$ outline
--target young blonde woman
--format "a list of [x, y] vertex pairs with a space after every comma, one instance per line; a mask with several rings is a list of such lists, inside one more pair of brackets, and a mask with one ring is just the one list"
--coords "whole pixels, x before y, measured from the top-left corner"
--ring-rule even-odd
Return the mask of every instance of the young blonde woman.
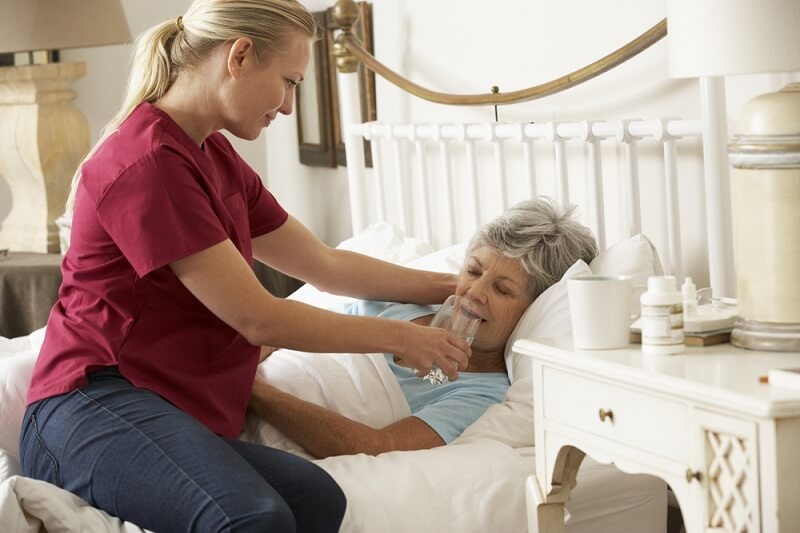
[[183, 16], [157, 25], [138, 38], [126, 101], [76, 175], [68, 207], [73, 219], [71, 243], [62, 265], [63, 283], [48, 322], [45, 340], [34, 370], [20, 444], [24, 474], [62, 486], [109, 513], [153, 531], [337, 531], [347, 502], [336, 483], [317, 466], [291, 455], [238, 441], [262, 345], [284, 346], [308, 351], [391, 352], [424, 373], [437, 364], [453, 379], [467, 366], [470, 349], [464, 341], [446, 331], [397, 321], [333, 314], [268, 294], [251, 270], [254, 259], [327, 290], [366, 299], [438, 303], [455, 290], [456, 276], [409, 270], [326, 246], [286, 212], [218, 130], [252, 140], [279, 115], [291, 113], [295, 87], [302, 81], [317, 30], [310, 14], [295, 0], [196, 0]]

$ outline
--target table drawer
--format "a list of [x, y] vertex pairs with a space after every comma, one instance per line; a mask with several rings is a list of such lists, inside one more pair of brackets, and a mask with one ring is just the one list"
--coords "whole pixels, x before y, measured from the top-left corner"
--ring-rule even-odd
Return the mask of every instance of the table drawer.
[[689, 409], [687, 405], [661, 396], [654, 396], [640, 390], [626, 388], [622, 385], [588, 379], [578, 374], [551, 367], [543, 366], [542, 371], [543, 412], [545, 420], [576, 428], [613, 441], [673, 460], [689, 464]]

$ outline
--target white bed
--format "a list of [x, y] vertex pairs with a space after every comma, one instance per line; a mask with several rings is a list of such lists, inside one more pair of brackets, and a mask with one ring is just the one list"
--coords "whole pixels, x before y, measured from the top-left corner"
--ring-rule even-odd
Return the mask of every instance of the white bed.
[[[340, 483], [348, 497], [348, 507], [342, 531], [361, 532], [384, 531], [450, 531], [454, 532], [527, 531], [525, 484], [534, 467], [532, 393], [527, 362], [509, 353], [508, 360], [513, 382], [504, 402], [493, 406], [450, 446], [415, 452], [392, 452], [373, 457], [362, 455], [336, 457], [318, 461]], [[118, 521], [52, 485], [20, 477], [17, 444], [27, 382], [43, 336], [43, 328], [21, 339], [0, 339], [0, 423], [0, 481], [0, 525], [10, 527], [10, 531], [76, 531], [86, 527], [93, 531], [141, 531], [135, 525]], [[313, 354], [279, 349], [262, 364], [259, 371], [274, 384], [301, 397], [378, 427], [408, 415], [408, 407], [381, 354]], [[609, 467], [586, 461], [570, 506], [569, 532], [666, 531], [667, 489], [662, 481], [644, 476], [627, 476]], [[391, 224], [378, 222], [340, 246], [421, 268], [450, 271], [458, 269], [465, 247], [461, 243], [436, 251], [419, 239], [413, 239]], [[512, 338], [558, 335], [570, 332], [565, 281], [550, 287], [525, 314]], [[594, 272], [625, 272], [641, 280], [659, 271], [658, 260], [648, 239], [636, 235], [612, 247], [592, 263]], [[242, 438], [307, 455], [302, 448], [256, 418], [249, 417]], [[323, 293], [307, 285], [290, 297], [334, 310], [343, 310], [349, 299]], [[565, 279], [591, 269], [580, 261], [565, 275]]]
[[[543, 193], [577, 205], [605, 251], [590, 265], [577, 264], [528, 309], [511, 339], [567, 335], [570, 331], [565, 279], [580, 272], [631, 274], [640, 285], [652, 274], [690, 275], [725, 296], [730, 277], [725, 231], [725, 169], [718, 157], [722, 143], [709, 126], [720, 103], [707, 98], [702, 117], [591, 120], [539, 123], [427, 124], [357, 124], [358, 92], [355, 74], [339, 73], [339, 86], [348, 162], [348, 179], [354, 236], [339, 245], [402, 264], [452, 272], [459, 268], [466, 240], [476, 227], [522, 198]], [[504, 402], [493, 406], [450, 446], [422, 451], [336, 457], [318, 461], [342, 485], [349, 502], [342, 531], [357, 532], [451, 531], [455, 532], [526, 531], [530, 520], [525, 486], [534, 469], [532, 396], [529, 365], [508, 349], [507, 359], [512, 385]], [[133, 524], [122, 523], [53, 486], [19, 477], [17, 439], [27, 381], [43, 334], [41, 330], [20, 339], [0, 339], [0, 531], [142, 531]], [[408, 408], [381, 355], [310, 354], [279, 349], [259, 368], [276, 386], [378, 427], [408, 415]], [[645, 476], [630, 476], [586, 459], [568, 507], [567, 532], [666, 532], [667, 489], [662, 481]], [[305, 454], [295, 443], [250, 416], [242, 438]], [[680, 198], [699, 195], [709, 207], [707, 223], [696, 232], [680, 228]], [[340, 311], [347, 301], [305, 286], [290, 297]], [[702, 138], [706, 162], [705, 170], [679, 159], [683, 148], [697, 156]], [[371, 139], [374, 168], [363, 168], [362, 138]], [[686, 233], [692, 234], [691, 261], [684, 254]], [[713, 82], [705, 81], [706, 94], [714, 95]], [[685, 171], [697, 179], [677, 179]], [[692, 188], [681, 194], [679, 182]]]

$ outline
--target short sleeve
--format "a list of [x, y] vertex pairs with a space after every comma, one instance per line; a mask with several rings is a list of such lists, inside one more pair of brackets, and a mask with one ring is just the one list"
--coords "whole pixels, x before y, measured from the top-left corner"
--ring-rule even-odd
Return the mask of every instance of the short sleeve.
[[498, 375], [491, 384], [487, 384], [485, 379], [482, 384], [466, 384], [431, 402], [411, 414], [426, 423], [439, 434], [447, 445], [451, 442], [484, 413], [489, 406], [502, 401], [508, 388], [508, 382], [504, 375]]
[[147, 155], [124, 170], [108, 187], [96, 203], [96, 209], [100, 222], [140, 277], [176, 260], [207, 248], [228, 238], [221, 217], [225, 216], [223, 205], [215, 200], [208, 184], [190, 161], [166, 148]]
[[241, 172], [244, 178], [251, 239], [266, 234], [280, 227], [288, 219], [288, 214], [269, 190], [264, 185], [257, 173], [242, 159], [237, 155]]

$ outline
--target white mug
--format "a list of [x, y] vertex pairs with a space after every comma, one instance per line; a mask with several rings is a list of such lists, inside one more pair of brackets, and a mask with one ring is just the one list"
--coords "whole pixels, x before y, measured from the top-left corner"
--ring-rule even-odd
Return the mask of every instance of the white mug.
[[632, 277], [627, 276], [582, 275], [567, 280], [573, 342], [574, 348], [590, 350], [623, 348], [629, 344], [629, 330], [632, 319], [631, 310], [631, 299], [633, 287]]

